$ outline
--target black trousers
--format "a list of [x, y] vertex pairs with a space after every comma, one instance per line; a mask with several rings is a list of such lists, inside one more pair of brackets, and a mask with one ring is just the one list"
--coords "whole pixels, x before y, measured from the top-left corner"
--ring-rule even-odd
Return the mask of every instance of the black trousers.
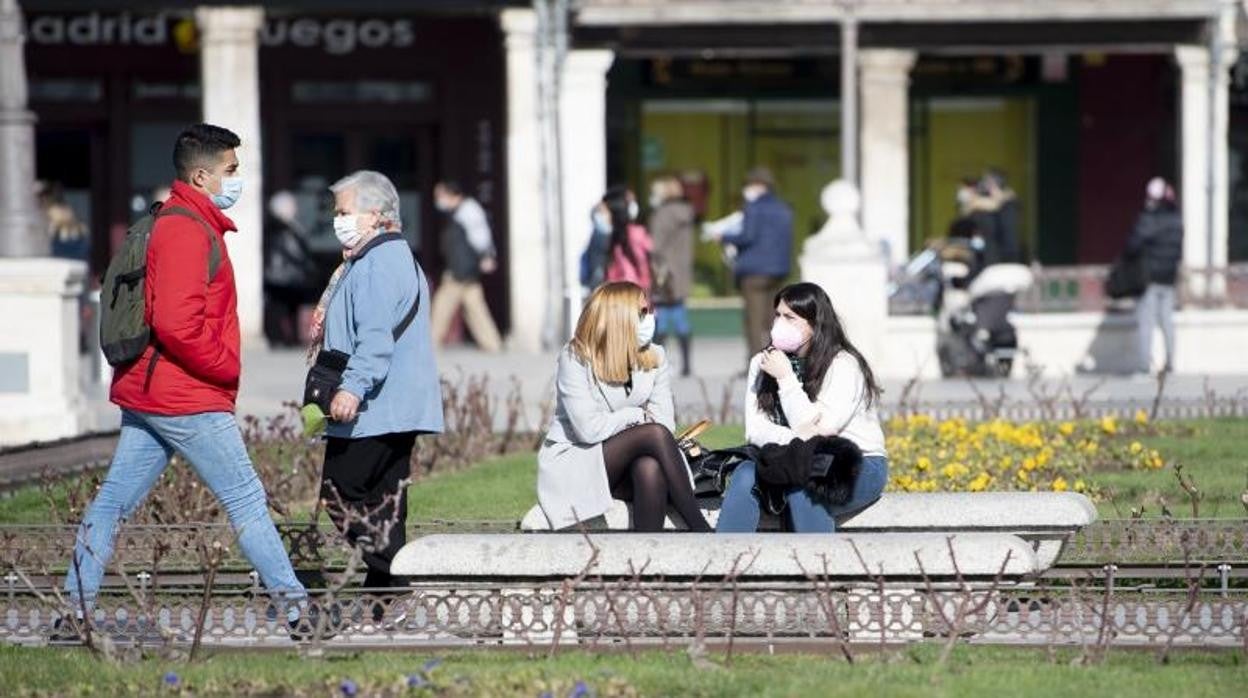
[[[326, 502], [331, 518], [341, 531], [347, 510], [355, 513], [347, 530], [348, 540], [354, 545], [363, 537], [373, 538], [374, 531], [393, 520], [387, 541], [365, 541], [363, 559], [368, 568], [364, 587], [371, 588], [405, 586], [404, 580], [390, 575], [390, 563], [406, 541], [407, 490], [399, 491], [399, 483], [410, 475], [410, 463], [416, 436], [415, 431], [354, 439], [328, 437], [322, 476], [322, 499]], [[346, 511], [336, 506], [335, 490], [345, 506]]]

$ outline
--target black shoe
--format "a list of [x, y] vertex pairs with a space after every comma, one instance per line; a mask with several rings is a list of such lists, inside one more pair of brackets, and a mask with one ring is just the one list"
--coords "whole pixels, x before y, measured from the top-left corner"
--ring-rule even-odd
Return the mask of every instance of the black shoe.
[[85, 620], [72, 621], [64, 616], [56, 620], [53, 625], [48, 637], [48, 641], [52, 643], [65, 644], [81, 644], [85, 642], [85, 638], [81, 630]]
[[[298, 619], [288, 622], [291, 639], [297, 642], [306, 642], [317, 638], [318, 625], [322, 625], [321, 617], [322, 605], [316, 602], [310, 602]], [[341, 606], [337, 601], [328, 605], [328, 613], [323, 622], [323, 627], [319, 628], [319, 637], [322, 641], [331, 639], [348, 627], [343, 618]]]

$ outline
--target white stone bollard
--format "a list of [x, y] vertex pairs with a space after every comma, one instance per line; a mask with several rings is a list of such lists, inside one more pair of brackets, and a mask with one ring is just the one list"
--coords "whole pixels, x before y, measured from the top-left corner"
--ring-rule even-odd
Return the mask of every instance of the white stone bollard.
[[830, 217], [821, 230], [806, 241], [800, 261], [803, 280], [818, 284], [827, 292], [849, 338], [869, 362], [875, 365], [883, 360], [888, 316], [887, 290], [888, 274], [887, 264], [878, 241], [870, 240], [856, 220], [862, 199], [854, 185], [844, 180], [838, 180], [826, 186], [821, 195], [821, 204]]
[[77, 435], [82, 427], [84, 403], [80, 393], [79, 323], [80, 317], [79, 300], [84, 288], [86, 268], [83, 262], [48, 258], [0, 259], [0, 317], [4, 317], [7, 329], [0, 333], [0, 446], [52, 440]]

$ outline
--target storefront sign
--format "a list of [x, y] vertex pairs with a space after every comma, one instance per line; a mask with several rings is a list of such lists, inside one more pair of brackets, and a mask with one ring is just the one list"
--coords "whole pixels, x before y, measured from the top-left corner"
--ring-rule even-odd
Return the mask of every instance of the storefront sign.
[[[194, 20], [188, 12], [163, 12], [151, 15], [137, 15], [126, 12], [115, 14], [92, 12], [79, 15], [33, 15], [28, 20], [27, 35], [34, 45], [76, 47], [112, 46], [163, 47], [173, 43], [183, 52], [194, 52], [197, 48]], [[271, 48], [288, 47], [319, 49], [333, 55], [347, 55], [362, 49], [404, 49], [415, 45], [415, 23], [407, 19], [292, 17], [274, 17], [266, 19], [259, 37], [260, 45]]]

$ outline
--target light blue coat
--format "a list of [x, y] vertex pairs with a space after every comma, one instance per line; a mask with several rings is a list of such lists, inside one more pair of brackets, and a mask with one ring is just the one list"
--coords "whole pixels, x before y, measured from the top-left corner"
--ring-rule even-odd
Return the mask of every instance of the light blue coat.
[[[386, 233], [362, 247], [334, 291], [326, 311], [324, 347], [351, 355], [340, 387], [362, 399], [359, 415], [353, 423], [328, 422], [327, 435], [344, 438], [361, 438], [401, 432], [442, 433], [444, 426], [441, 387], [433, 351], [430, 323], [431, 297], [423, 270], [418, 273], [410, 249], [400, 236]], [[420, 290], [419, 313], [396, 344], [392, 332], [407, 314]]]

